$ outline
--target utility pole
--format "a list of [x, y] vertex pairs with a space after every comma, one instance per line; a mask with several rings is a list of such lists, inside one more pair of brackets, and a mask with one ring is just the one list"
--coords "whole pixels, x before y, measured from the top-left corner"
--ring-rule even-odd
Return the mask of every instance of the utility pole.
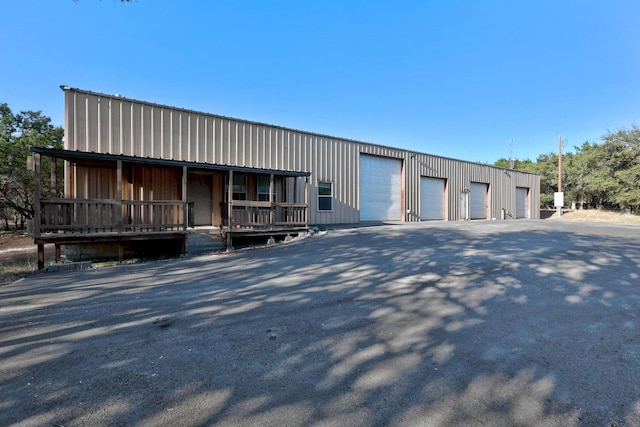
[[562, 138], [561, 134], [558, 138], [558, 153], [559, 151], [558, 160], [558, 192], [562, 192]]
[[510, 169], [514, 169], [515, 163], [515, 159], [513, 155], [513, 147], [514, 143], [513, 139], [511, 139], [510, 144], [510, 156], [509, 161]]
[[559, 135], [558, 140], [558, 187], [557, 191], [554, 196], [554, 204], [557, 210], [558, 217], [562, 217], [562, 210], [564, 203], [564, 194], [562, 190], [562, 137], [563, 136]]

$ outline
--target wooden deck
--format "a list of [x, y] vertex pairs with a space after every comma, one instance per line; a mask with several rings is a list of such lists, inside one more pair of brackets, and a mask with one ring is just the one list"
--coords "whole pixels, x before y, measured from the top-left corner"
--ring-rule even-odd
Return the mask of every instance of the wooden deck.
[[[175, 239], [180, 240], [184, 252], [186, 252], [186, 234], [189, 228], [190, 208], [189, 203], [174, 200], [154, 201], [142, 201], [102, 199], [87, 200], [83, 199], [47, 198], [40, 200], [40, 221], [34, 221], [34, 243], [38, 245], [38, 268], [44, 268], [44, 244], [55, 244], [55, 262], [61, 262], [61, 246], [87, 244], [116, 243], [119, 247], [118, 261], [123, 261], [123, 243], [134, 241]], [[301, 233], [307, 230], [307, 205], [299, 203], [278, 203], [234, 200], [231, 204], [231, 222], [220, 226], [220, 235], [230, 248], [234, 237], [261, 236], [275, 237]]]
[[[226, 236], [271, 235], [299, 232], [308, 228], [308, 172], [275, 170], [119, 155], [30, 147], [33, 154], [34, 190], [34, 207], [33, 236], [38, 248], [38, 268], [44, 268], [44, 244], [51, 243], [56, 244], [56, 262], [60, 261], [60, 246], [77, 244], [114, 243], [119, 245], [119, 257], [122, 261], [124, 243], [138, 240], [179, 239], [185, 252], [185, 236], [189, 228], [195, 226], [195, 212], [206, 219], [208, 211], [203, 212], [202, 205], [211, 210], [211, 224], [220, 225]], [[41, 172], [41, 156], [48, 157], [51, 162], [51, 182], [46, 193], [57, 194], [58, 181], [56, 161], [62, 159], [69, 163], [64, 166], [70, 171], [70, 182], [65, 189], [66, 198], [44, 197]], [[190, 176], [210, 176], [209, 196], [211, 205], [199, 204], [201, 193], [190, 194]], [[260, 178], [262, 187], [257, 186]], [[111, 198], [98, 198], [107, 195]]]

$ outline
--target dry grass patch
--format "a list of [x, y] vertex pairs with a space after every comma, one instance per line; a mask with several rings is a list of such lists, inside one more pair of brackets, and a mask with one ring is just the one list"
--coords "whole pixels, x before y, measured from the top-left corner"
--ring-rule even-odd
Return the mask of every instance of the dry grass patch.
[[594, 222], [618, 223], [633, 224], [640, 224], [640, 216], [639, 216], [612, 211], [591, 209], [592, 210], [581, 210], [567, 211], [563, 213], [562, 217], [558, 217], [555, 213], [548, 219], [555, 220], [564, 220], [573, 221]]
[[[32, 237], [26, 235], [20, 231], [2, 231], [0, 234], [0, 286], [8, 284], [14, 281], [31, 274], [37, 271], [37, 249]], [[50, 262], [53, 258], [53, 245], [45, 245], [45, 261]]]

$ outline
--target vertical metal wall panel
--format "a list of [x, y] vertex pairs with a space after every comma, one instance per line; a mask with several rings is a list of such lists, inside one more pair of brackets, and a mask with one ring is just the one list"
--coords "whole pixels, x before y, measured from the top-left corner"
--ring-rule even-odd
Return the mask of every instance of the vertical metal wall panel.
[[250, 124], [248, 129], [247, 142], [248, 147], [246, 149], [246, 153], [247, 159], [246, 166], [253, 167], [257, 162], [256, 151], [257, 153], [256, 144], [257, 132], [257, 128], [254, 124]]
[[144, 156], [144, 149], [141, 138], [143, 125], [142, 120], [142, 105], [136, 103], [132, 104], [132, 109], [131, 124], [132, 128], [131, 137], [131, 151], [132, 155], [137, 156]]
[[199, 131], [200, 139], [198, 142], [199, 144], [199, 161], [205, 163], [210, 162], [210, 147], [213, 148], [213, 145], [210, 139], [211, 135], [210, 129], [210, 125], [211, 119], [206, 116], [201, 116], [200, 127]]
[[120, 153], [121, 141], [120, 139], [121, 135], [121, 126], [120, 122], [121, 114], [120, 102], [113, 100], [109, 100], [109, 136], [110, 144], [108, 149], [110, 154]]
[[281, 153], [281, 159], [279, 169], [290, 170], [289, 159], [289, 154], [291, 151], [291, 144], [290, 146], [291, 138], [291, 132], [289, 131], [282, 130]]
[[159, 123], [160, 128], [161, 150], [158, 152], [160, 157], [166, 159], [171, 159], [171, 113], [168, 109], [163, 109], [160, 113], [160, 118]]
[[190, 129], [190, 115], [186, 112], [180, 113], [180, 125], [179, 144], [180, 148], [179, 155], [180, 155], [179, 160], [188, 160], [190, 156], [189, 149], [190, 151], [190, 143], [189, 139]]
[[256, 126], [255, 131], [255, 138], [253, 144], [254, 152], [253, 157], [254, 161], [253, 162], [253, 166], [263, 164], [264, 142], [264, 130], [262, 126]]
[[282, 167], [281, 164], [280, 157], [282, 154], [282, 141], [283, 133], [281, 129], [274, 129], [273, 136], [271, 151], [271, 159], [270, 168], [274, 169], [278, 169]]
[[234, 164], [236, 153], [236, 132], [235, 121], [228, 119], [223, 119], [223, 134], [222, 134], [224, 150], [223, 155], [223, 163], [230, 165]]
[[[64, 117], [64, 140], [65, 148], [72, 150], [76, 150], [75, 144], [76, 142], [75, 125], [75, 121], [77, 117], [77, 112], [74, 105], [78, 94], [73, 92], [65, 92], [64, 103], [65, 112]], [[69, 194], [67, 191], [65, 184], [65, 194]], [[69, 179], [65, 179], [65, 183], [70, 180]]]
[[97, 130], [98, 146], [107, 147], [109, 148], [111, 144], [110, 137], [109, 109], [110, 100], [108, 98], [101, 101], [98, 99], [97, 112]]
[[241, 160], [240, 146], [241, 132], [241, 124], [237, 121], [233, 121], [231, 125], [231, 141], [232, 151], [230, 154], [230, 164], [237, 165], [242, 165]]
[[229, 164], [228, 154], [230, 150], [228, 146], [229, 144], [229, 134], [228, 121], [225, 119], [222, 118], [218, 119], [219, 124], [218, 133], [217, 137], [220, 149], [219, 154], [217, 161], [222, 164]]
[[175, 160], [179, 160], [181, 157], [181, 145], [180, 147], [181, 140], [180, 136], [181, 130], [181, 124], [180, 119], [181, 113], [178, 111], [173, 111], [171, 115], [171, 131], [170, 129], [171, 137], [171, 155], [170, 159]]
[[86, 98], [86, 108], [85, 137], [85, 145], [90, 152], [93, 148], [98, 147], [98, 139], [99, 135], [98, 131], [99, 127], [98, 114], [98, 108], [99, 98]]
[[198, 151], [199, 137], [198, 132], [199, 122], [198, 124], [199, 118], [197, 115], [190, 114], [188, 122], [189, 126], [188, 131], [188, 155], [185, 160], [194, 161], [198, 161], [193, 159], [198, 159]]
[[204, 162], [209, 163], [214, 163], [214, 154], [213, 131], [213, 125], [214, 119], [210, 117], [207, 117], [204, 126], [205, 137], [203, 138], [204, 144]]
[[222, 119], [216, 118], [213, 125], [213, 129], [214, 135], [213, 134], [214, 146], [214, 163], [223, 163], [222, 158], [223, 147], [222, 140]]
[[77, 113], [76, 119], [74, 122], [74, 129], [75, 141], [74, 145], [76, 150], [87, 151], [86, 140], [86, 125], [87, 121], [86, 112], [86, 104], [87, 100], [85, 96], [80, 95], [76, 97], [74, 107]]
[[151, 111], [151, 151], [152, 157], [161, 157], [163, 154], [163, 141], [164, 143], [162, 128], [162, 116], [163, 112], [161, 108], [153, 108]]
[[153, 157], [152, 140], [152, 136], [151, 109], [154, 107], [149, 107], [141, 106], [141, 120], [140, 133], [139, 137], [140, 139], [141, 155]]
[[120, 102], [121, 110], [121, 127], [120, 131], [121, 139], [121, 154], [128, 155], [132, 155], [131, 146], [131, 102]]

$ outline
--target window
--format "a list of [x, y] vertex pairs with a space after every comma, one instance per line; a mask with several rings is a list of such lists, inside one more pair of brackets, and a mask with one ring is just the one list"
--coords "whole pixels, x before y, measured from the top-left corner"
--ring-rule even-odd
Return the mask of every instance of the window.
[[[270, 177], [257, 177], [257, 191], [258, 201], [269, 201]], [[274, 199], [275, 201], [275, 196]]]
[[333, 210], [333, 186], [331, 182], [321, 181], [318, 184], [318, 210], [323, 211], [329, 211]]
[[246, 200], [247, 187], [246, 180], [246, 176], [239, 174], [234, 174], [233, 179], [233, 200]]

